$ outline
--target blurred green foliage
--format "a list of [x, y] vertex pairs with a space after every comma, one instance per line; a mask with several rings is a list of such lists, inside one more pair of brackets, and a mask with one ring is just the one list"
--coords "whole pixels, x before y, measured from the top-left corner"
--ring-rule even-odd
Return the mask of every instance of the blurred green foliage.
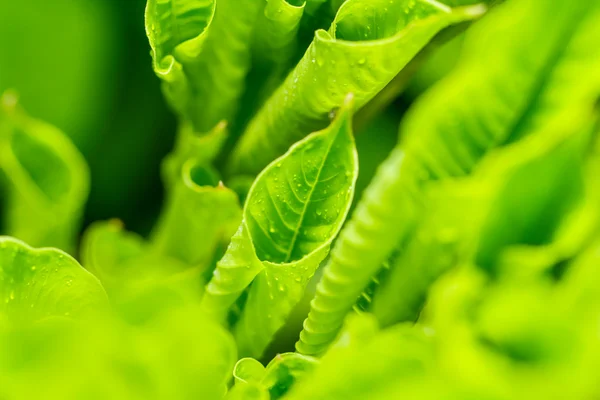
[[20, 102], [30, 115], [53, 124], [70, 136], [88, 161], [92, 179], [91, 193], [86, 212], [86, 221], [118, 217], [134, 230], [147, 233], [158, 212], [162, 197], [159, 169], [161, 160], [172, 145], [175, 131], [174, 120], [166, 108], [157, 82], [151, 69], [151, 60], [144, 30], [143, 11], [146, 3], [142, 0], [121, 1], [115, 0], [0, 1], [0, 92], [13, 88], [19, 95]]
[[146, 0], [0, 0], [0, 236], [0, 260], [0, 399], [275, 399], [590, 400], [600, 397], [600, 295], [600, 142], [599, 138], [600, 58], [600, 2], [593, 0]]

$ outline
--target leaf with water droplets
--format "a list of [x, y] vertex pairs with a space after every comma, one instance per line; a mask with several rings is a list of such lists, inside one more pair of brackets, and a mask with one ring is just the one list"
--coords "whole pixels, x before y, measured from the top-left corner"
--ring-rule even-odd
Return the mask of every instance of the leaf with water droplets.
[[233, 328], [241, 355], [260, 356], [275, 334], [284, 323], [292, 308], [300, 299], [309, 280], [328, 252], [330, 245], [344, 221], [351, 203], [358, 170], [356, 153], [351, 128], [352, 95], [327, 129], [314, 133], [291, 147], [287, 153], [264, 170], [257, 178], [250, 191], [244, 210], [243, 221], [207, 287], [203, 302], [205, 311], [224, 321], [231, 307], [249, 286], [248, 296], [238, 320]]
[[80, 266], [72, 257], [57, 249], [34, 249], [20, 241], [7, 237], [0, 237], [0, 298], [4, 300], [0, 302], [1, 313], [5, 315], [10, 322], [18, 324], [35, 322], [52, 317], [79, 317], [103, 309], [107, 304], [107, 299], [103, 287], [95, 277]]
[[231, 121], [236, 114], [238, 101], [245, 87], [245, 77], [250, 67], [251, 45], [249, 38], [263, 5], [263, 1], [248, 0], [167, 0], [148, 0], [146, 10], [146, 30], [152, 50], [155, 74], [162, 80], [165, 94], [171, 106], [185, 122], [191, 122], [194, 132], [208, 132], [222, 120]]
[[[361, 108], [388, 84], [431, 40], [439, 31], [451, 25], [477, 18], [486, 10], [485, 6], [475, 6], [451, 8], [443, 4], [428, 0], [350, 0], [343, 4], [329, 30], [317, 29], [312, 43], [303, 57], [281, 86], [277, 89], [248, 125], [230, 160], [230, 168], [233, 173], [257, 173], [274, 158], [279, 156], [293, 143], [306, 135], [327, 125], [329, 112], [341, 106], [347, 93], [353, 91], [357, 108]], [[307, 11], [311, 8], [308, 2]]]

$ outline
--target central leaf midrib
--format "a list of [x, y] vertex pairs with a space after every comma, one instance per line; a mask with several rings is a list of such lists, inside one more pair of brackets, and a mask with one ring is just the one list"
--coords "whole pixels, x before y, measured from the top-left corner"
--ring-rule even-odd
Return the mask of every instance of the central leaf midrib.
[[[289, 263], [299, 235], [300, 228], [303, 224], [304, 220], [306, 216], [306, 212], [311, 201], [312, 196], [319, 181], [323, 168], [329, 157], [333, 144], [336, 140], [338, 135], [340, 134], [339, 129], [334, 138], [330, 143], [327, 149], [326, 154], [318, 170], [316, 178], [313, 185], [312, 185], [303, 208], [295, 231], [291, 241], [286, 255], [284, 259], [283, 263]], [[291, 186], [289, 190], [293, 190]], [[299, 166], [302, 168], [302, 165]]]

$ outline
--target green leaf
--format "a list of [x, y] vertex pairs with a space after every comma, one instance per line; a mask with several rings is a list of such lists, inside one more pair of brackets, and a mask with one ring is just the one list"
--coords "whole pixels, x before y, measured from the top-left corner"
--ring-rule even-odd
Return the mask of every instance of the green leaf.
[[[421, 99], [411, 110], [401, 128], [401, 143], [381, 168], [337, 242], [319, 287], [297, 349], [306, 354], [317, 354], [324, 351], [339, 329], [345, 315], [382, 265], [410, 236], [422, 215], [424, 199], [423, 188], [436, 181], [468, 175], [489, 151], [537, 131], [547, 123], [549, 116], [572, 116], [573, 110], [589, 110], [594, 106], [600, 87], [600, 53], [588, 51], [600, 37], [600, 26], [594, 22], [600, 14], [598, 3], [563, 0], [551, 3], [541, 0], [512, 1], [498, 6], [492, 14], [475, 25], [466, 39], [465, 56], [455, 71]], [[344, 282], [344, 290], [331, 290], [339, 281]]]
[[304, 356], [297, 353], [278, 354], [266, 367], [266, 373], [263, 379], [263, 383], [269, 390], [271, 395], [271, 399], [277, 399], [283, 396], [298, 382], [302, 380], [315, 368], [318, 363], [317, 359], [308, 356]]
[[[597, 372], [590, 369], [596, 364], [599, 350], [595, 328], [591, 322], [599, 315], [597, 268], [598, 258], [598, 241], [594, 242], [571, 259], [561, 261], [567, 272], [559, 280], [541, 270], [527, 272], [518, 270], [523, 264], [506, 266], [500, 279], [493, 279], [486, 271], [468, 264], [443, 279], [433, 287], [428, 306], [427, 320], [438, 333], [440, 372], [450, 377], [456, 386], [478, 398], [479, 393], [494, 397], [512, 398], [521, 396], [532, 397], [585, 398], [596, 392]], [[538, 195], [533, 197], [542, 203], [551, 197]], [[530, 228], [538, 224], [535, 217], [529, 220]], [[549, 247], [539, 246], [540, 251], [550, 251]], [[515, 184], [513, 196], [518, 195], [518, 188]], [[513, 244], [501, 251], [507, 252]], [[545, 162], [552, 162], [549, 156]], [[578, 238], [585, 242], [588, 238]]]
[[146, 28], [153, 54], [155, 72], [165, 83], [165, 93], [169, 102], [184, 121], [190, 121], [195, 132], [207, 132], [214, 128], [221, 120], [231, 121], [237, 110], [237, 102], [244, 89], [244, 80], [250, 65], [250, 49], [251, 43], [248, 39], [251, 35], [264, 1], [246, 0], [148, 0], [146, 11]]
[[298, 0], [268, 0], [257, 22], [252, 42], [252, 66], [246, 79], [247, 86], [243, 96], [240, 100], [241, 107], [240, 112], [234, 126], [234, 132], [228, 143], [228, 151], [233, 147], [248, 122], [283, 81], [292, 67], [300, 47], [298, 34], [301, 20], [304, 14], [305, 2]]
[[84, 159], [66, 136], [56, 128], [29, 117], [18, 107], [16, 93], [6, 92], [0, 100], [0, 177], [6, 193], [4, 216], [5, 220], [4, 232], [27, 242], [34, 246], [54, 246], [69, 252], [73, 251], [83, 209], [89, 190], [89, 173]]
[[185, 123], [181, 124], [174, 150], [163, 160], [162, 169], [163, 180], [168, 191], [177, 182], [181, 180], [182, 168], [187, 161], [193, 159], [199, 164], [204, 165], [210, 165], [214, 160], [222, 149], [228, 136], [227, 131], [227, 124], [224, 122], [218, 124], [212, 131], [204, 134], [199, 134], [194, 131], [191, 125]]
[[465, 200], [463, 196], [452, 197], [445, 193], [438, 196], [427, 208], [427, 212], [419, 226], [397, 256], [391, 258], [390, 265], [383, 279], [378, 280], [379, 284], [369, 297], [370, 303], [370, 310], [375, 316], [383, 328], [388, 327], [397, 323], [417, 320], [426, 299], [427, 293], [432, 283], [443, 273], [455, 265], [457, 256], [460, 252], [458, 242], [463, 232], [456, 227], [470, 218], [465, 216], [470, 210], [466, 207], [472, 203], [457, 203]]
[[91, 274], [85, 270], [71, 257], [62, 251], [54, 249], [34, 249], [20, 241], [7, 237], [0, 237], [0, 265], [2, 266], [0, 291], [2, 312], [11, 323], [22, 324], [40, 321], [47, 318], [56, 317], [70, 317], [77, 318], [84, 317], [101, 310], [107, 306], [107, 301], [105, 292], [98, 280]]
[[233, 372], [236, 382], [236, 386], [252, 385], [261, 389], [265, 393], [271, 395], [266, 398], [277, 399], [285, 395], [296, 382], [302, 380], [304, 376], [311, 372], [318, 363], [316, 359], [296, 353], [285, 353], [277, 355], [265, 368], [260, 362], [252, 358], [244, 358], [238, 361]]
[[[317, 292], [311, 303], [311, 310], [300, 335], [300, 340], [295, 347], [301, 354], [321, 354], [336, 337], [345, 317], [380, 266], [386, 260], [383, 256], [380, 262], [375, 261], [375, 257], [389, 249], [393, 250], [398, 242], [393, 231], [404, 218], [414, 212], [412, 203], [404, 199], [397, 202], [398, 192], [404, 193], [405, 188], [391, 192], [404, 159], [404, 154], [397, 148], [379, 169], [373, 182], [366, 190], [350, 222], [344, 229], [335, 246], [322, 278], [317, 287]], [[356, 240], [360, 240], [360, 246], [352, 246]], [[397, 212], [403, 210], [402, 214]]]
[[582, 223], [581, 218], [587, 218], [593, 225], [597, 220], [587, 204], [580, 210], [586, 212], [585, 217], [578, 215], [564, 227], [568, 230], [557, 237], [559, 228], [584, 198], [584, 155], [589, 144], [590, 129], [587, 117], [573, 115], [568, 118], [553, 119], [545, 128], [513, 144], [490, 153], [475, 170], [472, 176], [454, 181], [449, 181], [429, 190], [430, 201], [423, 222], [395, 261], [388, 279], [376, 293], [373, 303], [373, 311], [383, 326], [416, 319], [431, 283], [443, 272], [465, 258], [466, 253], [479, 266], [494, 276], [507, 272], [521, 276], [534, 276], [577, 253], [581, 247], [580, 243], [594, 230], [589, 223]]
[[225, 248], [240, 222], [242, 213], [236, 193], [224, 186], [218, 179], [215, 172], [199, 163], [193, 159], [189, 159], [181, 169], [179, 179], [169, 191], [166, 203], [152, 238], [152, 244], [157, 252], [177, 259], [191, 266], [199, 267], [201, 271], [210, 271], [211, 263], [215, 258], [219, 250]]
[[434, 1], [386, 0], [350, 0], [341, 7], [329, 31], [318, 30], [312, 43], [301, 61], [250, 123], [230, 159], [230, 173], [256, 173], [273, 159], [281, 154], [293, 143], [309, 133], [322, 128], [327, 124], [329, 112], [342, 104], [347, 93], [351, 92], [355, 94], [357, 108], [362, 107], [390, 82], [419, 51], [428, 43], [435, 34], [448, 25], [477, 17], [485, 10], [480, 7], [453, 10]]
[[269, 394], [267, 390], [259, 384], [253, 383], [236, 384], [226, 395], [225, 400], [270, 400]]
[[[585, 285], [569, 289], [571, 276], [578, 274], [580, 266], [577, 253], [586, 248], [598, 228], [597, 210], [586, 216], [596, 222], [596, 230], [573, 230], [572, 215], [584, 204], [588, 193], [583, 187], [591, 134], [589, 116], [574, 114], [551, 121], [544, 129], [492, 154], [480, 165], [472, 176], [456, 183], [458, 190], [472, 192], [476, 197], [464, 208], [479, 215], [473, 222], [476, 228], [463, 238], [471, 249], [456, 260], [462, 268], [433, 287], [427, 318], [439, 335], [440, 360], [452, 374], [458, 384], [486, 393], [505, 393], [507, 397], [524, 394], [561, 393], [558, 397], [583, 398], [587, 396], [575, 393], [598, 378], [590, 376], [573, 377], [570, 371], [585, 371], [590, 360], [580, 348], [587, 348], [590, 313], [598, 314], [598, 303], [594, 301], [574, 306], [572, 294], [576, 292], [581, 294]], [[537, 260], [524, 262], [515, 257], [515, 250], [526, 250], [530, 257], [537, 250]], [[569, 232], [580, 245], [564, 247], [563, 227], [569, 227]], [[559, 248], [576, 250], [566, 260], [553, 255]], [[566, 264], [566, 276], [561, 278], [551, 272], [559, 264]], [[541, 253], [546, 253], [549, 263], [539, 263]], [[467, 360], [462, 368], [456, 368], [460, 359]], [[452, 188], [450, 181], [444, 191]]]
[[[416, 386], [422, 389], [419, 385], [427, 374], [434, 356], [431, 338], [420, 328], [402, 325], [398, 325], [386, 331], [371, 333], [370, 337], [333, 349], [323, 357], [313, 373], [293, 387], [286, 400], [307, 399], [326, 399], [338, 400], [358, 399], [425, 398], [426, 390], [411, 392]], [[347, 334], [343, 334], [340, 340], [344, 340]], [[368, 321], [354, 321], [365, 323]]]
[[2, 395], [12, 399], [30, 399], [42, 397], [73, 400], [78, 399], [223, 399], [236, 357], [235, 345], [231, 336], [222, 328], [203, 317], [197, 308], [189, 304], [182, 307], [172, 307], [165, 312], [143, 323], [132, 324], [110, 315], [92, 320], [76, 321], [55, 320], [18, 329], [0, 330], [0, 351], [3, 356], [0, 362], [0, 372], [6, 381], [2, 386]]
[[82, 243], [82, 262], [84, 267], [96, 275], [107, 289], [113, 301], [122, 302], [128, 301], [159, 285], [184, 286], [192, 284], [192, 291], [200, 292], [202, 282], [200, 268], [194, 268], [185, 263], [158, 253], [143, 239], [136, 234], [125, 231], [121, 222], [116, 220], [104, 222], [97, 222], [91, 225], [85, 233]]
[[261, 383], [266, 373], [265, 367], [257, 360], [253, 358], [243, 358], [238, 361], [235, 366], [233, 372], [234, 379], [236, 384], [249, 383], [253, 382], [256, 383]]
[[275, 334], [282, 326], [293, 307], [301, 298], [308, 281], [327, 254], [331, 243], [339, 231], [351, 204], [357, 173], [357, 158], [351, 130], [351, 96], [329, 128], [311, 135], [293, 146], [286, 154], [266, 168], [256, 180], [248, 196], [244, 210], [242, 223], [223, 258], [218, 264], [213, 277], [207, 286], [203, 301], [204, 309], [223, 322], [237, 299], [248, 289], [247, 300], [234, 330], [240, 354], [244, 356], [260, 356]]
[[[497, 194], [490, 205], [478, 234], [477, 252], [475, 256], [475, 263], [493, 275], [497, 274], [496, 266], [501, 250], [512, 245], [540, 246], [550, 244], [556, 231], [567, 214], [581, 201], [584, 191], [583, 159], [590, 142], [590, 127], [583, 128], [575, 116], [558, 122], [548, 128], [545, 135], [538, 135], [527, 139], [503, 154], [499, 153], [481, 166], [481, 174], [490, 174], [486, 178], [486, 184], [495, 183], [486, 190]], [[493, 177], [493, 169], [500, 170], [496, 165], [502, 165], [504, 172], [500, 177]], [[573, 134], [573, 129], [584, 131], [577, 135]], [[508, 151], [513, 150], [513, 154], [509, 155]]]
[[267, 0], [267, 3], [257, 25], [255, 44], [256, 51], [259, 58], [267, 61], [277, 66], [286, 66], [290, 59], [295, 54], [297, 43], [297, 37], [300, 21], [303, 15], [306, 2], [303, 0]]
[[148, 0], [145, 13], [146, 31], [152, 51], [154, 71], [164, 83], [163, 88], [167, 99], [173, 109], [183, 118], [191, 120], [191, 116], [194, 88], [188, 72], [201, 51], [207, 36], [207, 31], [214, 17], [216, 0]]

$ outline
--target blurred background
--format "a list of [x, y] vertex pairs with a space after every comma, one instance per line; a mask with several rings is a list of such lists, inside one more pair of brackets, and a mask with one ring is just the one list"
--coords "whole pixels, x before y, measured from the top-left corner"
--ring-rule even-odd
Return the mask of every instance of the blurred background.
[[[9, 88], [15, 89], [20, 95], [20, 102], [32, 117], [50, 122], [69, 135], [88, 161], [92, 179], [91, 192], [86, 211], [84, 228], [92, 221], [116, 218], [123, 220], [128, 229], [143, 234], [149, 232], [161, 207], [163, 194], [160, 178], [160, 162], [172, 147], [177, 123], [164, 102], [159, 83], [152, 70], [150, 52], [144, 28], [145, 0], [0, 0], [0, 93]], [[398, 126], [404, 111], [417, 95], [446, 73], [455, 63], [461, 42], [460, 37], [440, 49], [421, 67], [405, 93], [393, 102], [389, 108], [366, 123], [358, 124], [357, 140], [361, 170], [357, 190], [357, 200], [378, 166], [396, 142]]]
[[123, 220], [130, 229], [144, 233], [148, 231], [161, 204], [162, 189], [159, 172], [160, 161], [171, 147], [175, 130], [175, 120], [164, 103], [159, 84], [152, 71], [149, 48], [144, 29], [144, 14], [145, 0], [0, 0], [0, 92], [13, 87], [20, 95], [20, 102], [31, 116], [52, 123], [69, 135], [88, 161], [92, 177], [92, 189], [86, 212], [86, 222], [117, 217]]

